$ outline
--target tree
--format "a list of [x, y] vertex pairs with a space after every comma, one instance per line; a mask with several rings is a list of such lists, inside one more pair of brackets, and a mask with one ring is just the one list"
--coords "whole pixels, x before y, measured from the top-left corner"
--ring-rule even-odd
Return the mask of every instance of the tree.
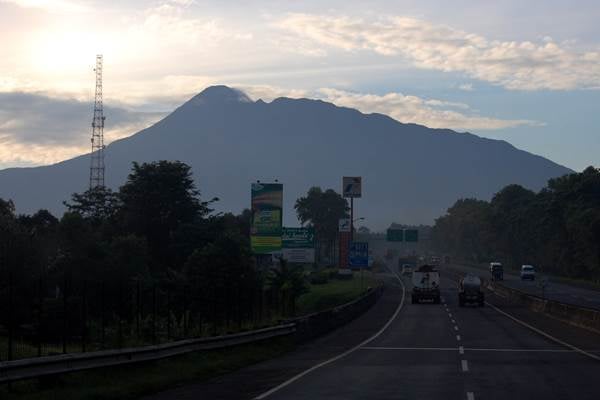
[[339, 219], [348, 217], [349, 208], [347, 200], [333, 190], [328, 188], [324, 193], [320, 187], [313, 187], [308, 190], [307, 196], [297, 199], [294, 207], [298, 217], [302, 224], [308, 224], [314, 228], [317, 241], [324, 241], [328, 243], [330, 250], [337, 237], [338, 231]]
[[146, 239], [151, 252], [155, 270], [162, 269], [169, 267], [179, 268], [179, 265], [173, 265], [173, 240], [175, 232], [184, 225], [197, 223], [212, 211], [209, 207], [210, 202], [201, 202], [192, 177], [191, 167], [181, 162], [159, 161], [141, 164], [133, 163], [133, 169], [126, 182], [120, 189], [119, 197], [121, 201], [120, 215], [126, 231], [142, 236]]
[[65, 201], [63, 204], [67, 207], [68, 212], [77, 213], [88, 219], [92, 220], [94, 224], [99, 224], [105, 221], [115, 222], [113, 220], [117, 213], [119, 208], [119, 199], [118, 195], [108, 188], [100, 186], [88, 190], [82, 193], [76, 193], [72, 194], [71, 203]]
[[297, 300], [302, 294], [307, 292], [308, 288], [303, 269], [300, 267], [291, 267], [286, 260], [282, 258], [279, 261], [279, 266], [272, 267], [268, 280], [270, 287], [279, 293], [280, 300], [283, 315], [290, 313], [291, 315], [295, 314]]

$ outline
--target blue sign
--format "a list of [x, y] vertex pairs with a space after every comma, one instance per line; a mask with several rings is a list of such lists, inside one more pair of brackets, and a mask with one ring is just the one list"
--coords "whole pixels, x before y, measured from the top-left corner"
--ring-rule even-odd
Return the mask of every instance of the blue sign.
[[349, 250], [349, 267], [368, 267], [369, 259], [368, 246], [368, 242], [351, 242]]

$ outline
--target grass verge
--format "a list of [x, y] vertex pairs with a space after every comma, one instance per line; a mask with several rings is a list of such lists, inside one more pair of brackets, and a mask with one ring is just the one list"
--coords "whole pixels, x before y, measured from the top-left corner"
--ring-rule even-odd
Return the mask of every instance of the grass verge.
[[294, 345], [292, 338], [278, 338], [258, 343], [205, 352], [197, 352], [133, 366], [116, 367], [73, 373], [55, 377], [13, 383], [10, 391], [7, 385], [0, 386], [0, 398], [4, 400], [81, 399], [103, 400], [124, 399], [134, 399], [144, 395], [156, 393], [181, 384], [192, 382], [197, 383], [282, 354], [293, 349]]
[[354, 300], [367, 290], [368, 287], [375, 287], [377, 283], [373, 273], [369, 271], [364, 271], [361, 279], [361, 272], [355, 272], [352, 279], [332, 279], [323, 284], [311, 284], [308, 292], [299, 297], [296, 306], [296, 314], [300, 316], [324, 310], [330, 308], [335, 307]]

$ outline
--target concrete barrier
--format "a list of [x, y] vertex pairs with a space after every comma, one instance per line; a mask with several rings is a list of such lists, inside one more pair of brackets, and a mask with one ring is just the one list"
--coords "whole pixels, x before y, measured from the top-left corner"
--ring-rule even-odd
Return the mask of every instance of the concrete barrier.
[[360, 297], [350, 302], [343, 305], [319, 312], [283, 321], [286, 324], [293, 323], [296, 328], [295, 334], [298, 341], [303, 342], [324, 334], [349, 322], [363, 313], [375, 303], [383, 293], [384, 285], [370, 289]]
[[496, 282], [488, 282], [488, 288], [493, 291], [507, 298], [508, 301], [514, 304], [520, 304], [535, 312], [541, 313], [562, 321], [574, 326], [592, 331], [600, 334], [600, 310], [558, 302], [553, 300], [544, 299], [538, 296], [526, 293], [516, 289], [510, 288]]

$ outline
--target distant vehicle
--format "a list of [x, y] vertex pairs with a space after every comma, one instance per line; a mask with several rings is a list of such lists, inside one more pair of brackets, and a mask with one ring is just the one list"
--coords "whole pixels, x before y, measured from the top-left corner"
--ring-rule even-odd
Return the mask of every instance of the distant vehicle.
[[473, 274], [468, 274], [460, 280], [459, 285], [459, 306], [462, 307], [466, 304], [476, 304], [479, 306], [484, 306], [485, 299], [483, 291], [481, 289], [481, 279], [477, 276]]
[[409, 264], [403, 264], [401, 268], [401, 274], [406, 276], [406, 275], [410, 276], [413, 272], [413, 265]]
[[436, 256], [431, 256], [429, 262], [430, 260], [430, 265], [434, 265], [436, 266], [440, 264], [440, 257]]
[[521, 280], [527, 280], [525, 279], [535, 280], [535, 268], [531, 265], [522, 265], [520, 274]]
[[502, 263], [498, 262], [491, 262], [490, 265], [490, 271], [492, 280], [496, 281], [500, 281], [503, 280], [503, 267]]
[[435, 267], [431, 265], [424, 265], [412, 272], [412, 282], [413, 286], [412, 290], [411, 299], [411, 304], [419, 303], [423, 300], [431, 300], [436, 304], [440, 304], [440, 291], [439, 284], [440, 278], [439, 273]]

